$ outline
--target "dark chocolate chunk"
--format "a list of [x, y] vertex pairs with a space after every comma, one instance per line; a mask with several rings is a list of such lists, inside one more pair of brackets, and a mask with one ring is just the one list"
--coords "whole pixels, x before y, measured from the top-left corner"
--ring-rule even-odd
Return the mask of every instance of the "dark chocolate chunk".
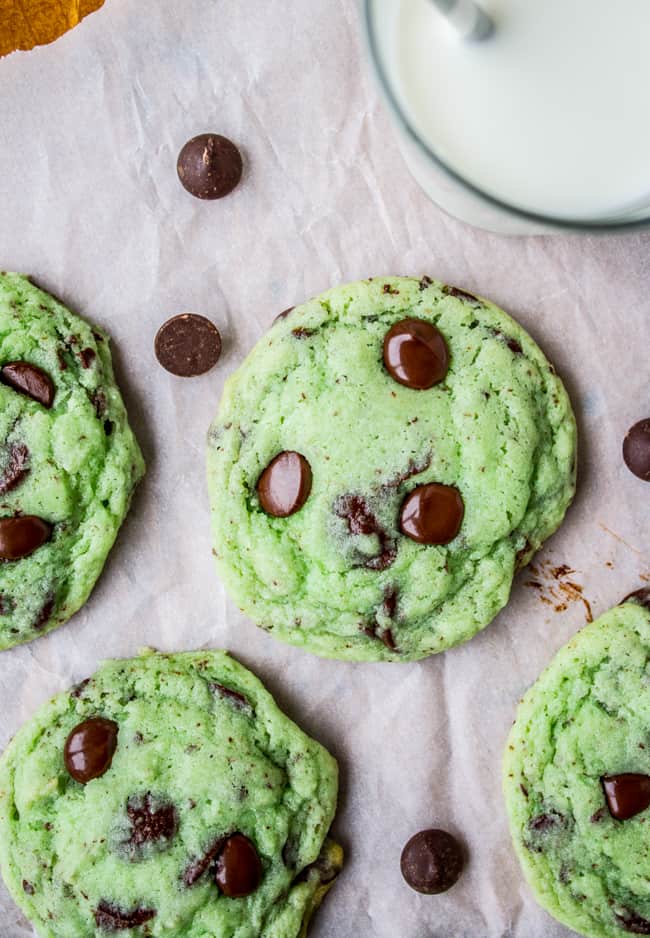
[[161, 366], [174, 375], [182, 377], [191, 377], [200, 375], [210, 370], [217, 362], [220, 356], [222, 344], [220, 334], [212, 322], [203, 316], [191, 313], [183, 313], [175, 316], [166, 321], [158, 330], [154, 345], [156, 356]]
[[242, 898], [249, 895], [256, 890], [260, 883], [262, 876], [262, 867], [260, 859], [254, 844], [244, 835], [240, 833], [236, 833], [227, 839], [217, 859], [215, 877], [216, 882], [221, 892], [229, 898]]
[[83, 368], [86, 369], [90, 368], [96, 357], [96, 354], [94, 350], [90, 348], [85, 348], [79, 351], [79, 355]]
[[384, 337], [383, 352], [384, 363], [388, 372], [395, 381], [410, 388], [420, 390], [428, 389], [443, 380], [447, 373], [449, 365], [449, 356], [446, 341], [438, 329], [427, 321], [410, 317], [395, 323]]
[[276, 456], [263, 471], [257, 483], [257, 491], [261, 506], [266, 513], [275, 517], [288, 517], [302, 508], [310, 494], [312, 483], [312, 474], [310, 464], [301, 454], [291, 451], [284, 451]]
[[29, 449], [23, 444], [12, 444], [9, 449], [8, 453], [8, 457], [0, 476], [0, 495], [3, 495], [12, 490], [25, 478], [29, 471]]
[[192, 887], [208, 870], [212, 868], [227, 838], [223, 836], [214, 841], [207, 849], [205, 853], [201, 856], [192, 861], [183, 874], [183, 881], [186, 887]]
[[641, 935], [650, 935], [650, 921], [633, 912], [627, 910], [621, 913], [615, 913], [616, 918], [620, 926], [630, 933]]
[[629, 819], [646, 810], [650, 804], [650, 776], [636, 773], [624, 773], [619, 775], [602, 777], [601, 781], [610, 814], [616, 819], [621, 821]]
[[305, 339], [311, 337], [315, 332], [315, 330], [302, 327], [299, 327], [292, 329], [292, 334], [295, 338], [300, 339]]
[[354, 535], [376, 535], [379, 540], [380, 553], [375, 556], [365, 560], [363, 564], [366, 568], [381, 571], [391, 566], [397, 555], [397, 549], [395, 543], [382, 526], [366, 500], [361, 495], [344, 495], [337, 499], [334, 506], [334, 510], [337, 516], [347, 520], [349, 532]]
[[630, 428], [623, 442], [623, 458], [630, 471], [639, 478], [645, 481], [650, 481], [650, 417], [639, 421]]
[[29, 895], [34, 895], [35, 891], [34, 885], [24, 879], [22, 881], [22, 887], [24, 892]]
[[53, 383], [49, 376], [39, 367], [25, 361], [15, 361], [5, 364], [0, 370], [0, 381], [14, 390], [31, 398], [49, 409], [52, 405], [55, 392]]
[[650, 609], [650, 587], [643, 587], [629, 594], [621, 601], [621, 605], [627, 602], [631, 601]]
[[464, 505], [461, 495], [455, 487], [434, 483], [430, 483], [415, 488], [405, 499], [402, 505], [400, 515], [400, 528], [405, 535], [418, 543], [430, 545], [445, 545], [456, 537], [461, 526], [464, 514]]
[[433, 283], [432, 278], [427, 275], [423, 275], [419, 282], [419, 287], [420, 291], [424, 291], [429, 286]]
[[77, 684], [70, 692], [70, 696], [77, 699], [81, 698], [86, 688], [90, 682], [90, 678], [86, 678]]
[[127, 911], [122, 910], [117, 906], [103, 899], [95, 911], [94, 916], [97, 927], [109, 932], [131, 929], [138, 927], [153, 919], [156, 915], [155, 909], [137, 908]]
[[243, 170], [243, 162], [239, 150], [230, 140], [219, 134], [206, 133], [190, 139], [181, 149], [177, 162], [177, 172], [182, 185], [191, 195], [204, 200], [213, 200], [222, 198], [230, 193], [240, 182]]
[[456, 883], [462, 871], [464, 863], [464, 852], [457, 839], [444, 830], [436, 829], [422, 830], [413, 836], [404, 847], [401, 857], [401, 872], [408, 885], [418, 892], [431, 895], [445, 892]]
[[509, 337], [506, 337], [506, 344], [509, 349], [516, 355], [523, 355], [523, 350], [519, 342], [513, 338]]
[[51, 538], [52, 526], [37, 516], [27, 515], [20, 515], [13, 517], [0, 519], [0, 561], [15, 561], [29, 556]]
[[118, 726], [114, 721], [100, 717], [92, 717], [75, 726], [67, 738], [64, 749], [64, 763], [72, 778], [83, 784], [103, 775], [110, 767], [117, 746]]
[[240, 710], [252, 713], [253, 708], [247, 698], [242, 694], [217, 682], [212, 682], [208, 685], [210, 691], [226, 699], [235, 707]]
[[442, 292], [447, 295], [457, 298], [475, 305], [479, 304], [480, 302], [477, 297], [469, 292], [450, 285], [444, 285], [442, 288]]
[[157, 799], [152, 796], [151, 792], [147, 792], [144, 796], [135, 796], [129, 799], [127, 806], [127, 814], [131, 827], [131, 833], [125, 845], [130, 853], [137, 857], [141, 852], [140, 848], [149, 844], [155, 844], [159, 847], [164, 846], [174, 837], [178, 829], [178, 815], [175, 807], [172, 803]]

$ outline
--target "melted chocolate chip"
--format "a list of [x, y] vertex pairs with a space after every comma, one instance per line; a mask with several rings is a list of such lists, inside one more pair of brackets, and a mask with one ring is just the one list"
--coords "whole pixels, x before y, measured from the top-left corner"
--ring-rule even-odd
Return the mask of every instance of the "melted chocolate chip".
[[15, 361], [5, 364], [0, 370], [0, 381], [14, 390], [29, 397], [49, 409], [52, 405], [55, 392], [53, 383], [49, 376], [40, 368], [30, 363], [22, 361]]
[[0, 495], [3, 495], [12, 490], [25, 478], [29, 471], [29, 449], [23, 444], [13, 444], [9, 449], [8, 458], [0, 477]]
[[35, 891], [35, 887], [27, 880], [23, 879], [22, 882], [22, 887], [24, 892], [29, 895], [34, 895]]
[[257, 483], [257, 491], [262, 509], [271, 516], [283, 518], [294, 514], [302, 508], [310, 494], [312, 483], [312, 474], [310, 464], [301, 454], [291, 451], [284, 451], [276, 456], [263, 471]]
[[251, 714], [253, 709], [247, 698], [242, 694], [217, 682], [211, 682], [208, 686], [210, 691], [226, 699], [236, 708]]
[[625, 911], [622, 913], [615, 913], [616, 918], [621, 927], [631, 933], [641, 935], [650, 935], [650, 921], [649, 921], [637, 914], [629, 911]]
[[446, 341], [438, 329], [426, 320], [411, 318], [399, 321], [393, 325], [384, 338], [383, 351], [384, 364], [391, 377], [397, 382], [412, 389], [425, 390], [440, 382], [446, 376], [449, 365], [449, 356]]
[[464, 514], [464, 505], [460, 494], [455, 487], [434, 483], [430, 483], [415, 488], [405, 499], [402, 505], [400, 515], [400, 526], [402, 533], [418, 543], [430, 545], [444, 545], [453, 540], [460, 529]]
[[623, 443], [623, 458], [628, 468], [635, 475], [644, 481], [650, 481], [650, 418], [641, 420], [631, 427], [626, 436]]
[[54, 594], [47, 595], [47, 597], [32, 624], [32, 628], [39, 630], [44, 627], [51, 618], [56, 602], [56, 598]]
[[470, 303], [472, 305], [478, 305], [480, 302], [476, 296], [466, 291], [451, 285], [444, 285], [442, 288], [442, 292], [447, 295], [451, 296]]
[[177, 162], [177, 171], [180, 182], [189, 193], [199, 199], [212, 200], [223, 198], [236, 188], [241, 179], [243, 168], [242, 156], [236, 146], [227, 138], [218, 134], [206, 133], [190, 139], [181, 149]]
[[174, 837], [178, 829], [178, 815], [175, 807], [171, 802], [157, 801], [149, 791], [142, 797], [133, 796], [127, 803], [127, 814], [131, 827], [131, 834], [125, 844], [131, 853], [137, 856], [141, 852], [139, 848], [149, 844], [164, 845]]
[[509, 349], [516, 355], [522, 355], [523, 351], [522, 347], [518, 341], [510, 337], [506, 337], [506, 344]]
[[399, 592], [397, 587], [393, 587], [387, 586], [384, 591], [384, 598], [382, 606], [382, 610], [384, 615], [390, 618], [394, 618], [397, 608], [397, 604]]
[[381, 571], [391, 566], [397, 555], [397, 549], [394, 541], [388, 534], [379, 522], [376, 516], [365, 499], [359, 495], [347, 495], [339, 497], [334, 506], [334, 510], [337, 516], [346, 520], [351, 534], [356, 535], [376, 535], [379, 540], [380, 551], [378, 555], [364, 561], [363, 566], [369, 569]]
[[315, 330], [302, 327], [298, 327], [293, 329], [291, 334], [298, 339], [305, 339], [310, 337], [315, 334]]
[[644, 587], [629, 594], [621, 601], [620, 605], [621, 605], [627, 602], [634, 602], [646, 608], [650, 609], [650, 587]]
[[650, 776], [633, 773], [624, 773], [619, 775], [603, 777], [601, 781], [610, 815], [620, 821], [627, 820], [644, 811], [650, 806]]
[[161, 366], [174, 375], [181, 377], [192, 377], [200, 375], [208, 371], [216, 364], [220, 357], [222, 345], [220, 333], [212, 322], [203, 316], [191, 313], [183, 313], [175, 316], [166, 321], [159, 329], [156, 335], [154, 344], [155, 354]]
[[0, 561], [15, 561], [29, 556], [50, 539], [52, 532], [52, 526], [40, 518], [28, 514], [14, 517], [0, 519]]
[[408, 885], [415, 890], [424, 894], [437, 894], [447, 891], [456, 883], [462, 871], [464, 863], [464, 855], [460, 844], [452, 835], [445, 831], [437, 829], [429, 829], [416, 834], [406, 843], [401, 856], [401, 872]]
[[109, 769], [117, 746], [118, 726], [114, 721], [100, 717], [92, 717], [77, 725], [68, 736], [64, 749], [64, 763], [72, 778], [83, 784], [101, 776]]
[[86, 369], [90, 368], [96, 357], [96, 354], [94, 350], [90, 348], [85, 348], [79, 351], [79, 356], [83, 368]]
[[183, 875], [183, 882], [186, 887], [192, 887], [208, 870], [212, 868], [221, 850], [228, 837], [220, 837], [211, 844], [203, 855], [195, 859], [186, 869]]
[[94, 916], [97, 927], [110, 932], [131, 929], [138, 927], [153, 919], [156, 915], [156, 910], [145, 908], [136, 908], [129, 911], [125, 911], [103, 899], [95, 910]]
[[424, 275], [419, 282], [419, 291], [423, 291], [429, 287], [433, 282], [432, 277], [431, 279], [428, 275]]
[[530, 831], [536, 833], [544, 833], [562, 826], [564, 826], [565, 820], [563, 816], [555, 812], [547, 812], [532, 818], [527, 825]]
[[217, 859], [215, 877], [216, 882], [221, 892], [229, 898], [242, 898], [249, 895], [256, 890], [260, 883], [262, 876], [262, 865], [255, 846], [247, 837], [240, 833], [236, 833], [227, 839]]

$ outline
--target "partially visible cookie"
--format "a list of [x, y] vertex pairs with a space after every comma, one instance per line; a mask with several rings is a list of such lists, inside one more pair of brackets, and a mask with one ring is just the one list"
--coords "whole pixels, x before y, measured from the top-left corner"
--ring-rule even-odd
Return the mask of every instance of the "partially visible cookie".
[[45, 705], [17, 734], [0, 761], [0, 862], [3, 876], [15, 900], [43, 938], [100, 938], [113, 932], [150, 938], [296, 938], [305, 934], [308, 920], [341, 869], [342, 852], [327, 836], [336, 808], [337, 768], [334, 758], [283, 715], [256, 677], [221, 651], [167, 655], [155, 654], [107, 663], [89, 680]]
[[650, 935], [650, 590], [639, 592], [583, 629], [558, 654], [521, 702], [504, 759], [504, 790], [514, 845], [527, 879], [538, 901], [557, 919], [587, 938], [621, 938], [625, 935]]
[[20, 274], [0, 274], [0, 562], [0, 650], [32, 639], [65, 622], [85, 602], [98, 577], [128, 509], [133, 489], [145, 470], [140, 450], [129, 426], [123, 401], [114, 379], [108, 335], [79, 318]]
[[405, 661], [423, 657], [464, 641], [488, 624], [507, 602], [514, 574], [558, 527], [575, 491], [576, 426], [566, 390], [538, 346], [512, 318], [488, 301], [427, 278], [377, 278], [339, 287], [282, 314], [230, 379], [208, 438], [208, 474], [215, 553], [219, 571], [234, 600], [253, 620], [279, 638], [325, 656], [347, 659]]

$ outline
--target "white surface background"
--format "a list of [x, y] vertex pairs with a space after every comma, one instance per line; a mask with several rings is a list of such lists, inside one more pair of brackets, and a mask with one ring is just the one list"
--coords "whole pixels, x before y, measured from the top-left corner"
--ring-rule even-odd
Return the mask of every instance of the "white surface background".
[[[650, 237], [506, 239], [473, 230], [442, 215], [409, 179], [365, 63], [355, 0], [107, 0], [104, 9], [52, 46], [0, 60], [0, 267], [22, 271], [112, 332], [119, 377], [150, 469], [92, 601], [65, 628], [0, 656], [0, 748], [41, 701], [92, 672], [101, 658], [133, 655], [144, 644], [166, 649], [225, 646], [262, 677], [289, 713], [341, 760], [342, 788], [336, 831], [348, 854], [346, 870], [315, 921], [312, 938], [558, 938], [569, 934], [534, 905], [510, 849], [500, 790], [500, 756], [517, 699], [553, 654], [585, 620], [581, 603], [556, 614], [519, 575], [509, 608], [473, 642], [421, 663], [360, 665], [323, 661], [280, 644], [245, 620], [226, 599], [212, 567], [204, 474], [204, 437], [225, 379], [280, 310], [342, 281], [389, 273], [431, 275], [479, 291], [515, 314], [554, 360], [572, 395], [581, 427], [580, 493], [564, 527], [543, 552], [547, 559], [572, 566], [597, 615], [615, 603], [650, 571], [650, 487], [627, 473], [619, 453], [628, 424], [649, 414], [647, 329], [650, 287]], [[201, 203], [184, 192], [175, 175], [175, 156], [188, 137], [207, 130], [225, 133], [243, 146], [248, 167], [243, 185], [223, 202]], [[471, 862], [459, 885], [442, 897], [421, 897], [404, 885], [398, 868], [401, 848], [412, 832], [435, 824], [461, 833], [468, 846]], [[225, 353], [215, 371], [198, 379], [175, 379], [153, 361], [152, 338], [163, 319], [184, 310], [213, 317], [225, 339]], [[4, 892], [0, 892], [0, 935], [24, 938], [32, 933]]]

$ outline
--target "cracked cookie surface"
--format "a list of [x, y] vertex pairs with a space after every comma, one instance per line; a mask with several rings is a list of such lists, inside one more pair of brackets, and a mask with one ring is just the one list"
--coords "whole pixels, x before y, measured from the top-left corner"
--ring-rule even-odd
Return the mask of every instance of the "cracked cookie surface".
[[[99, 938], [114, 933], [137, 938], [298, 938], [306, 933], [308, 920], [341, 869], [341, 849], [327, 837], [337, 804], [337, 764], [331, 756], [284, 715], [257, 678], [222, 651], [165, 655], [149, 653], [139, 658], [107, 662], [87, 681], [50, 701], [18, 732], [0, 761], [0, 861], [3, 877], [16, 901], [43, 938]], [[76, 781], [68, 770], [72, 738], [78, 767], [83, 748], [96, 769]], [[114, 727], [107, 758], [97, 728]]]
[[650, 935], [650, 591], [645, 591], [586, 626], [561, 650], [521, 702], [504, 759], [504, 791], [514, 845], [529, 884], [541, 905], [562, 922], [587, 938], [621, 938], [627, 934]]
[[[515, 321], [488, 301], [428, 278], [378, 278], [338, 287], [280, 316], [228, 382], [208, 439], [208, 472], [214, 546], [219, 571], [233, 599], [256, 622], [279, 638], [324, 656], [356, 660], [411, 660], [435, 653], [467, 639], [489, 623], [508, 600], [514, 573], [559, 526], [575, 490], [576, 425], [566, 390], [537, 345]], [[268, 497], [268, 472], [280, 455], [294, 459], [294, 470], [277, 481], [274, 500]], [[440, 497], [446, 496], [449, 516], [434, 544], [428, 536]], [[419, 355], [402, 361], [398, 344], [413, 329], [420, 330]], [[409, 526], [404, 522], [403, 505], [416, 489], [427, 497], [415, 502]], [[392, 341], [387, 367], [384, 341]]]
[[141, 453], [128, 424], [126, 411], [114, 378], [108, 336], [66, 309], [63, 305], [19, 274], [0, 274], [0, 554], [0, 650], [30, 640], [62, 624], [83, 605], [96, 582], [126, 514], [133, 489], [145, 470]]

